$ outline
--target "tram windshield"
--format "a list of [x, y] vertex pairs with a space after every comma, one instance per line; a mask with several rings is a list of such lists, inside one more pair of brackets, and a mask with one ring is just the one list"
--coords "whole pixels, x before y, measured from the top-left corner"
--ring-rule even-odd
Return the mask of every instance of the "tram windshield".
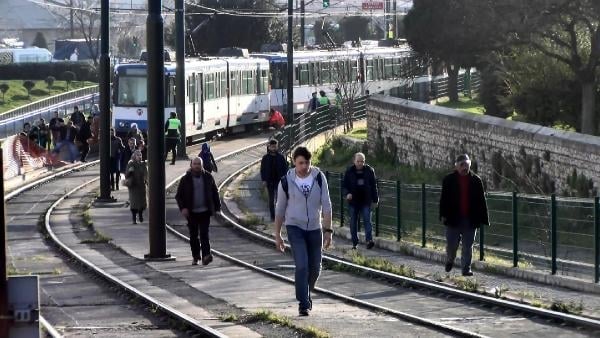
[[147, 105], [147, 76], [134, 76], [124, 75], [126, 76], [119, 76], [118, 87], [117, 105], [122, 106], [131, 106], [142, 107]]

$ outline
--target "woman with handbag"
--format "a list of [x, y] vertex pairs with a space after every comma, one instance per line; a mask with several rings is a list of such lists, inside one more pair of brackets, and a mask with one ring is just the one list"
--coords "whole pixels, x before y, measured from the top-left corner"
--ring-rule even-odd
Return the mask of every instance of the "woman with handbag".
[[137, 218], [139, 215], [139, 221], [143, 223], [143, 212], [147, 206], [146, 200], [147, 170], [146, 163], [142, 161], [142, 152], [136, 149], [127, 165], [124, 184], [127, 186], [129, 194], [130, 209], [132, 214], [132, 218], [133, 224], [137, 224]]

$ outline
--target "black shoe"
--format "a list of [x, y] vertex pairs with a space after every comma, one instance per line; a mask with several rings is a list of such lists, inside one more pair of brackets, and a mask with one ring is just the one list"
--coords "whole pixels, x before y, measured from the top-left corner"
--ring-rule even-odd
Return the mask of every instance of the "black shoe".
[[203, 257], [202, 260], [202, 265], [206, 265], [210, 264], [213, 260], [213, 258], [211, 254], [208, 255]]
[[356, 250], [357, 248], [357, 244], [353, 244], [352, 247], [353, 250]]
[[175, 165], [175, 162], [171, 162], [170, 165]]
[[473, 276], [473, 272], [470, 270], [466, 271], [464, 271], [462, 272], [462, 276], [467, 276], [465, 277]]
[[299, 316], [309, 316], [309, 314], [310, 310], [308, 309], [299, 309]]
[[142, 222], [144, 221], [143, 217], [140, 213], [139, 217], [139, 221]]
[[366, 246], [367, 249], [371, 249], [373, 248], [375, 244], [374, 245], [374, 241], [369, 241]]
[[198, 259], [194, 258], [192, 262], [192, 265], [198, 265], [198, 261], [200, 261]]
[[453, 262], [446, 262], [445, 266], [445, 270], [446, 272], [450, 272], [452, 270], [453, 266]]

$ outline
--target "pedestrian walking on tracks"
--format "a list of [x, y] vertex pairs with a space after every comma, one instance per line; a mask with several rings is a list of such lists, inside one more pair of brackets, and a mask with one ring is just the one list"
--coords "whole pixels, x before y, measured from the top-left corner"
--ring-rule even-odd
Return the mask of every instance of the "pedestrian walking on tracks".
[[198, 156], [199, 157], [201, 158], [203, 162], [203, 166], [204, 170], [210, 173], [214, 172], [218, 172], [217, 164], [211, 151], [210, 146], [208, 143], [203, 143], [201, 147], [201, 151]]
[[177, 154], [177, 145], [179, 141], [180, 137], [180, 131], [181, 123], [177, 116], [176, 112], [171, 112], [170, 115], [165, 124], [165, 130], [166, 148], [165, 159], [167, 159], [168, 153], [172, 151], [172, 158], [171, 165], [175, 165]]
[[114, 128], [110, 128], [110, 145], [111, 143], [110, 152], [110, 166], [109, 170], [110, 174], [110, 178], [111, 190], [119, 190], [119, 180], [121, 169], [125, 175], [127, 165], [133, 154], [133, 152], [129, 154], [124, 163], [121, 163], [124, 153], [125, 148], [122, 142], [121, 138], [116, 136]]
[[489, 225], [487, 205], [482, 180], [470, 170], [471, 160], [467, 154], [457, 156], [455, 163], [455, 171], [447, 175], [443, 180], [439, 208], [440, 221], [446, 226], [446, 249], [447, 257], [445, 271], [450, 272], [453, 266], [459, 244], [462, 240], [462, 248], [461, 263], [463, 276], [472, 276], [471, 266], [472, 256], [472, 248], [478, 227]]
[[363, 153], [359, 152], [354, 155], [353, 162], [354, 164], [347, 169], [344, 175], [343, 184], [343, 193], [346, 197], [349, 206], [350, 222], [350, 230], [352, 239], [353, 249], [355, 249], [359, 242], [358, 235], [358, 220], [359, 216], [362, 218], [364, 226], [366, 245], [367, 249], [373, 248], [374, 244], [372, 236], [371, 209], [376, 207], [379, 200], [376, 177], [374, 169], [365, 162], [366, 158]]
[[147, 206], [147, 201], [146, 197], [148, 173], [146, 163], [142, 161], [142, 151], [136, 150], [133, 154], [130, 161], [128, 162], [125, 177], [125, 185], [127, 186], [129, 194], [129, 205], [132, 216], [132, 220], [133, 224], [137, 224], [137, 218], [141, 222], [143, 222], [143, 213]]
[[316, 167], [311, 166], [311, 152], [306, 148], [301, 146], [295, 149], [292, 156], [295, 167], [288, 170], [286, 175], [282, 177], [278, 187], [275, 217], [275, 231], [276, 249], [283, 252], [285, 247], [281, 234], [281, 226], [285, 223], [288, 237], [295, 265], [295, 288], [296, 298], [299, 302], [299, 316], [308, 316], [312, 308], [312, 302], [311, 293], [314, 289], [321, 270], [322, 250], [329, 248], [332, 242], [332, 208], [327, 181], [324, 174]]
[[267, 154], [263, 156], [261, 162], [260, 173], [263, 186], [267, 189], [268, 194], [269, 206], [271, 221], [274, 221], [275, 217], [275, 204], [277, 188], [281, 178], [288, 172], [288, 163], [283, 155], [278, 150], [278, 141], [274, 139], [271, 139], [268, 144], [267, 149]]
[[191, 265], [197, 265], [201, 259], [203, 265], [208, 265], [213, 259], [211, 252], [209, 237], [209, 231], [210, 217], [221, 209], [220, 199], [215, 181], [211, 173], [204, 169], [202, 158], [196, 157], [191, 160], [190, 164], [190, 168], [180, 181], [175, 198], [182, 215], [187, 219], [190, 236], [190, 243], [193, 260]]

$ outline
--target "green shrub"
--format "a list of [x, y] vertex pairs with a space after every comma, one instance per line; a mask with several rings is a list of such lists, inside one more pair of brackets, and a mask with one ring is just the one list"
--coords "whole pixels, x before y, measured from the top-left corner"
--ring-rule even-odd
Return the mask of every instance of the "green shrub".
[[56, 79], [54, 76], [49, 76], [47, 77], [46, 77], [45, 81], [49, 89], [52, 87]]
[[35, 82], [30, 80], [27, 80], [23, 82], [23, 86], [27, 91], [28, 95], [28, 99], [30, 97], [31, 91], [35, 86]]
[[59, 61], [61, 62], [37, 63], [20, 63], [16, 64], [0, 65], [0, 80], [46, 80], [49, 75], [56, 79], [60, 79], [62, 74], [66, 71], [70, 71], [76, 74], [76, 79], [79, 81], [85, 81], [98, 82], [98, 74], [96, 69], [92, 64], [84, 62], [79, 62]]
[[67, 84], [67, 90], [68, 90], [71, 83], [71, 82], [76, 80], [76, 75], [74, 72], [68, 71], [66, 71], [61, 74], [62, 81], [63, 79]]
[[0, 92], [2, 92], [3, 100], [4, 102], [5, 100], [5, 98], [4, 97], [6, 93], [9, 89], [10, 88], [8, 84], [6, 83], [1, 83], [0, 86]]

